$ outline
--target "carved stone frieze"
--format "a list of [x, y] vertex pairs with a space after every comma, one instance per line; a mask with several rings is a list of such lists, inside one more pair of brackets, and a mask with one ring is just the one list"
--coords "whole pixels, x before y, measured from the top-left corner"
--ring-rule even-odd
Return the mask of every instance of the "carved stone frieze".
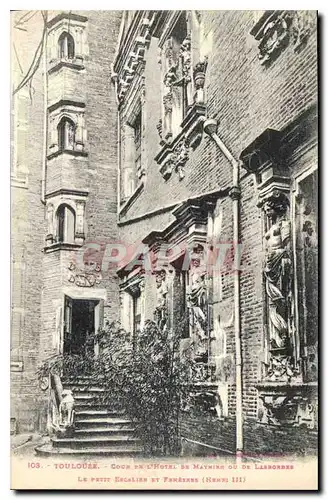
[[269, 65], [274, 61], [289, 44], [292, 44], [296, 52], [300, 50], [306, 43], [309, 37], [316, 27], [316, 16], [315, 12], [307, 11], [266, 11], [252, 30], [251, 33], [259, 43], [259, 59], [262, 65]]

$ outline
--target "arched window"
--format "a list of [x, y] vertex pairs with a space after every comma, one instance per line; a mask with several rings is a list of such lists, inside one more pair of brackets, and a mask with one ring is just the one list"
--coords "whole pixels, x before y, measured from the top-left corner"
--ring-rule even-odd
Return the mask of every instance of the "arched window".
[[75, 44], [72, 35], [66, 32], [63, 32], [60, 36], [58, 40], [59, 56], [60, 59], [73, 59], [75, 56]]
[[57, 238], [58, 242], [63, 243], [74, 243], [75, 239], [75, 211], [69, 206], [64, 204], [60, 205], [57, 211]]
[[58, 127], [58, 146], [59, 150], [73, 150], [75, 141], [75, 125], [73, 121], [67, 117], [63, 117], [60, 121]]

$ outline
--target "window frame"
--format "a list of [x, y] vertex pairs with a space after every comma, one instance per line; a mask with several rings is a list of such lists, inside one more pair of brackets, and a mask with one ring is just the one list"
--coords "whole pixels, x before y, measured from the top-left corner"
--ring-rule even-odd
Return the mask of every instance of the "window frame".
[[75, 59], [75, 42], [74, 38], [71, 33], [65, 31], [64, 30], [58, 38], [58, 58], [61, 60], [71, 60]]
[[[66, 203], [61, 203], [58, 207], [56, 211], [56, 239], [58, 243], [63, 244], [75, 244], [76, 222], [76, 215], [75, 211], [71, 206]], [[69, 219], [68, 212], [72, 218], [73, 227], [69, 228]]]

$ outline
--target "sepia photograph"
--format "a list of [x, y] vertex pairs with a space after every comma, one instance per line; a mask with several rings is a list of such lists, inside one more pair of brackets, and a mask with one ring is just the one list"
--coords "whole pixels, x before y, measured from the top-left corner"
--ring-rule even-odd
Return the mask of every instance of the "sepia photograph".
[[11, 113], [10, 128], [11, 268], [10, 403], [11, 488], [15, 490], [38, 489], [91, 490], [318, 490], [318, 360], [319, 356], [318, 173], [318, 12], [311, 10], [14, 10], [10, 14]]

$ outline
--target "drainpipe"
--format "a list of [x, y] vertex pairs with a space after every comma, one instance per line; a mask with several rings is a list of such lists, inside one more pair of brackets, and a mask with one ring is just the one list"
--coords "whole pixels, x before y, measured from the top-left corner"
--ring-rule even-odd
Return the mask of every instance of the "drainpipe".
[[115, 90], [115, 94], [117, 106], [117, 145], [117, 196], [117, 217], [119, 220], [120, 206], [121, 171], [121, 135], [120, 112], [120, 102], [118, 98], [118, 75], [115, 71], [114, 68], [118, 58], [120, 51], [124, 29], [128, 15], [128, 11], [123, 11], [122, 17], [119, 30], [118, 39], [112, 65], [111, 66], [111, 80], [114, 85]]
[[120, 199], [121, 177], [121, 134], [120, 111], [120, 102], [118, 96], [118, 75], [114, 71], [112, 67], [112, 74], [111, 79], [114, 85], [114, 88], [117, 106], [117, 216], [119, 219], [120, 207]]
[[47, 108], [48, 100], [48, 80], [47, 57], [47, 30], [44, 37], [43, 52], [43, 79], [44, 99], [43, 122], [43, 151], [42, 166], [41, 189], [41, 201], [45, 206], [46, 182], [47, 156], [47, 147], [48, 125], [48, 112]]
[[229, 192], [233, 205], [233, 240], [235, 245], [235, 260], [238, 264], [234, 272], [234, 309], [235, 345], [236, 367], [236, 454], [237, 460], [242, 457], [243, 449], [243, 421], [242, 398], [242, 363], [241, 340], [240, 317], [240, 280], [239, 259], [236, 259], [237, 253], [239, 250], [239, 202], [240, 196], [239, 173], [239, 161], [235, 159], [218, 135], [217, 131], [219, 123], [214, 119], [207, 119], [203, 125], [204, 132], [215, 142], [223, 154], [228, 160], [232, 167], [232, 186]]

